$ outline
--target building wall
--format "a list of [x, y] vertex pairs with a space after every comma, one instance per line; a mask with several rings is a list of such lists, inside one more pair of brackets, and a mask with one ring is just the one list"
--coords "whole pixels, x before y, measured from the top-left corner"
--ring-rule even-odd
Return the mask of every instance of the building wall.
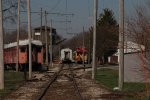
[[[44, 44], [46, 43], [46, 36], [45, 35], [47, 35], [48, 43], [50, 43], [50, 27], [47, 27], [47, 33], [45, 33], [45, 26], [42, 26], [42, 28], [40, 29], [40, 27], [38, 27], [34, 29], [34, 32], [33, 32], [33, 38], [34, 40], [39, 40]], [[53, 28], [52, 30], [52, 35], [54, 36], [54, 35], [56, 35], [56, 29]], [[42, 32], [40, 32], [41, 30], [42, 29]], [[55, 38], [53, 37], [53, 38]]]
[[[127, 82], [145, 82], [144, 77], [145, 77], [144, 74], [143, 70], [142, 61], [140, 55], [140, 53], [133, 53], [131, 54], [125, 54], [124, 57], [124, 81]], [[148, 80], [150, 81], [150, 77]], [[150, 75], [149, 73], [148, 75]]]

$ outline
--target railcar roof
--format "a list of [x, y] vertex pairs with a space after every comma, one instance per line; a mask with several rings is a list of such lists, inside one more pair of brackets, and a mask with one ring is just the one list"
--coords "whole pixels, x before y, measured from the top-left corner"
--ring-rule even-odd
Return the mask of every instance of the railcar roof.
[[[17, 42], [12, 42], [14, 43], [4, 44], [4, 48], [7, 49], [5, 48], [9, 48], [17, 46]], [[28, 45], [29, 44], [29, 40], [19, 40], [19, 45], [21, 46]], [[31, 43], [38, 46], [42, 46], [42, 42], [38, 40], [31, 40]]]

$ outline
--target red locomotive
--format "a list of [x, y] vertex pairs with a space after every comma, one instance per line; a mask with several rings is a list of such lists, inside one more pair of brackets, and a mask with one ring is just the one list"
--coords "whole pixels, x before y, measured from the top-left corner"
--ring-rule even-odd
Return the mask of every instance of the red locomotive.
[[[4, 47], [4, 60], [5, 68], [9, 67], [8, 66], [12, 68], [15, 68], [17, 55], [16, 56], [17, 50], [16, 52], [17, 48], [17, 42], [13, 42], [15, 43], [5, 44]], [[41, 65], [43, 61], [43, 52], [42, 43], [40, 41], [36, 40], [32, 40], [32, 62], [33, 66], [37, 67]], [[28, 47], [29, 41], [27, 40], [20, 40], [19, 43], [19, 68], [22, 69], [26, 66], [28, 66], [28, 58], [29, 60]]]
[[81, 48], [76, 48], [75, 52], [74, 53], [74, 58], [76, 63], [84, 63], [82, 62], [87, 63], [88, 57], [87, 59], [88, 53], [88, 52], [86, 48], [80, 47]]

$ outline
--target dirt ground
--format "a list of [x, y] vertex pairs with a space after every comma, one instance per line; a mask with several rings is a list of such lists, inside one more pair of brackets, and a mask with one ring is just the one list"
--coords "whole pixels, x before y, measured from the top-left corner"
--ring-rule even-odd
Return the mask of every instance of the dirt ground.
[[[82, 96], [83, 100], [121, 100], [121, 97], [113, 95], [112, 94], [111, 92], [102, 87], [93, 80], [91, 80], [91, 75], [87, 72], [89, 71], [85, 71], [82, 69], [78, 70], [77, 70], [74, 72], [79, 89], [80, 92]], [[36, 96], [41, 92], [41, 89], [43, 89], [45, 83], [46, 84], [50, 79], [54, 72], [58, 71], [58, 67], [53, 67], [49, 72], [43, 73], [34, 73], [34, 80], [26, 82], [26, 83], [6, 97], [4, 100], [35, 100]], [[79, 95], [77, 95], [77, 90], [75, 90], [73, 84], [71, 80], [63, 74], [60, 74], [60, 75], [56, 81], [51, 85], [46, 94], [42, 100], [80, 100]]]

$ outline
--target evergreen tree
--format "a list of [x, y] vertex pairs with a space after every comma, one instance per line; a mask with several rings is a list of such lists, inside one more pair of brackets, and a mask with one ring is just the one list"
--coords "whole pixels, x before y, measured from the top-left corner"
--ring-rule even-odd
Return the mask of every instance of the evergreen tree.
[[119, 36], [118, 32], [119, 34], [118, 29], [118, 25], [116, 19], [115, 21], [114, 12], [113, 14], [112, 10], [106, 9], [104, 9], [102, 14], [100, 14], [100, 15], [97, 22], [97, 35], [96, 39], [97, 37], [96, 53], [97, 57], [106, 59], [104, 61], [105, 64], [107, 61], [108, 56], [110, 56], [116, 52], [117, 51], [118, 41], [118, 37], [119, 39], [118, 34]]

